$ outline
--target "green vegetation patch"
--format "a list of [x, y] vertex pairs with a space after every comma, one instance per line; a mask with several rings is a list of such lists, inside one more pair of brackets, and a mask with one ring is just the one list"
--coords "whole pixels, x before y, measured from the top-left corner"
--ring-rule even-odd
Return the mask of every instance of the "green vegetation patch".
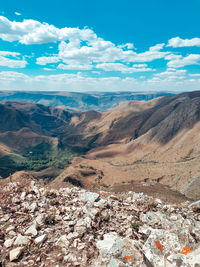
[[52, 145], [47, 143], [42, 143], [37, 146], [26, 148], [18, 154], [14, 153], [4, 156], [0, 158], [0, 174], [3, 178], [8, 177], [9, 174], [21, 170], [27, 170], [40, 171], [47, 168], [52, 167], [59, 169], [63, 169], [70, 164], [71, 160], [76, 155], [69, 150], [64, 150], [58, 149], [56, 145]]

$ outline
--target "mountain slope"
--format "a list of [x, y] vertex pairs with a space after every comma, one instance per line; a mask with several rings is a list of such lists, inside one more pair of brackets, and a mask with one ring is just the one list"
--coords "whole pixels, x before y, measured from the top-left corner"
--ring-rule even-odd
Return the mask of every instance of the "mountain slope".
[[[160, 182], [171, 186], [174, 190], [178, 190], [186, 194], [189, 192], [188, 183], [193, 179], [193, 193], [189, 193], [188, 196], [193, 197], [198, 197], [200, 190], [196, 188], [194, 184], [196, 180], [193, 177], [200, 173], [199, 161], [200, 155], [200, 116], [200, 92], [186, 93], [175, 96], [158, 99], [143, 103], [136, 103], [132, 102], [122, 106], [103, 114], [100, 119], [90, 123], [88, 127], [94, 126], [99, 136], [93, 144], [93, 149], [88, 152], [85, 158], [74, 160], [72, 165], [76, 170], [80, 165], [85, 166], [89, 166], [105, 174], [102, 178], [100, 184], [114, 185], [115, 183], [128, 182], [135, 180], [143, 182], [148, 181], [149, 183]], [[77, 174], [72, 169], [63, 172], [62, 177], [72, 176], [76, 177]], [[97, 177], [88, 177], [88, 182], [97, 183]], [[81, 179], [80, 175], [77, 179]], [[83, 177], [83, 181], [87, 180]]]
[[[0, 151], [4, 157], [6, 153], [16, 153], [20, 156], [33, 160], [29, 153], [34, 151], [34, 161], [39, 154], [39, 160], [43, 159], [44, 166], [49, 167], [46, 163], [62, 158], [62, 168], [66, 158], [64, 153], [75, 153], [81, 157], [74, 159], [70, 167], [63, 171], [59, 177], [53, 182], [74, 181], [78, 181], [86, 186], [92, 184], [96, 186], [103, 185], [113, 185], [117, 183], [136, 181], [151, 183], [159, 182], [165, 184], [190, 196], [197, 197], [200, 192], [196, 188], [200, 171], [199, 163], [200, 153], [200, 92], [183, 93], [175, 96], [157, 98], [149, 101], [132, 101], [124, 103], [113, 109], [102, 113], [94, 111], [78, 112], [67, 111], [37, 104], [13, 102], [4, 102], [1, 106], [0, 143], [2, 144]], [[11, 117], [6, 117], [6, 111]], [[52, 154], [54, 158], [49, 160]], [[189, 188], [189, 183], [193, 189]]]

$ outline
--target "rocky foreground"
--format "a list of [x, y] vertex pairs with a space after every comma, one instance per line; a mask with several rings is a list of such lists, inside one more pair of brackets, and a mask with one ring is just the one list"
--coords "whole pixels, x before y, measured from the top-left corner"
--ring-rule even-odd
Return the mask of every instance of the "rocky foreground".
[[41, 186], [35, 180], [29, 183], [23, 184], [15, 182], [0, 185], [0, 252], [0, 266], [50, 266], [54, 267], [63, 266], [79, 266], [84, 267], [107, 266], [111, 267], [136, 266], [158, 267], [179, 266], [200, 266], [200, 209], [198, 202], [191, 204], [187, 201], [181, 205], [170, 205], [158, 200], [139, 193], [130, 192], [125, 194], [115, 195], [105, 192], [94, 193], [77, 188], [64, 188], [57, 190], [50, 190]]

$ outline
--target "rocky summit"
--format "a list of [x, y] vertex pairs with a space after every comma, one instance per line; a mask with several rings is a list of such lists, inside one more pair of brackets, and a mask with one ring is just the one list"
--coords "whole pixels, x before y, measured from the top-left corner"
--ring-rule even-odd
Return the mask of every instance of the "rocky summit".
[[167, 266], [196, 267], [200, 266], [200, 202], [176, 204], [163, 203], [160, 199], [155, 199], [140, 193], [132, 192], [117, 194], [102, 191], [96, 192], [91, 192], [75, 187], [70, 188], [50, 189], [39, 184], [35, 179], [27, 183], [17, 182], [1, 183], [0, 216], [0, 266], [10, 267], [15, 266], [50, 266], [55, 267], [68, 266], [95, 267], [99, 266], [112, 267], [135, 266], [160, 267]]

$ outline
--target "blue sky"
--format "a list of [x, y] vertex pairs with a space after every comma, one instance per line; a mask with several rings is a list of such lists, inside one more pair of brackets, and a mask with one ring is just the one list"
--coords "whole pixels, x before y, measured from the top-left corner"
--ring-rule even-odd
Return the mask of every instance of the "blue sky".
[[0, 88], [7, 90], [43, 90], [92, 91], [147, 91], [151, 90], [162, 91], [187, 91], [200, 89], [200, 35], [199, 24], [200, 0], [187, 1], [171, 0], [166, 1], [162, 0], [125, 0], [121, 1], [117, 0], [75, 0], [71, 1], [65, 0], [50, 1], [42, 0], [27, 1], [22, 0], [8, 1], [1, 2], [0, 11]]

